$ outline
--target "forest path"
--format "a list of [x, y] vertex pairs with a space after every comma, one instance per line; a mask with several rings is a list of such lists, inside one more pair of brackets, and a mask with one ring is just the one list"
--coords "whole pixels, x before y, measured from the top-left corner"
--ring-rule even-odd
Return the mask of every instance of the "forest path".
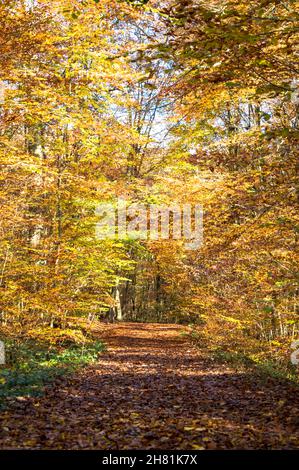
[[0, 448], [61, 449], [186, 449], [277, 448], [295, 448], [299, 441], [298, 427], [296, 435], [296, 399], [298, 404], [298, 395], [296, 390], [271, 379], [263, 383], [250, 372], [237, 372], [230, 368], [215, 363], [191, 345], [187, 337], [182, 334], [189, 328], [178, 325], [125, 323], [101, 326], [98, 334], [107, 343], [107, 351], [101, 354], [96, 364], [71, 377], [61, 379], [46, 389], [45, 396], [17, 402], [11, 410], [1, 413], [5, 424], [0, 436]]

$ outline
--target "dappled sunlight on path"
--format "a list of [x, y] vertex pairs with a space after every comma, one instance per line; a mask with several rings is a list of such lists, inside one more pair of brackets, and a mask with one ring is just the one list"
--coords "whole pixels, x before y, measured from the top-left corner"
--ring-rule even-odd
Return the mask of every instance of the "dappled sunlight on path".
[[100, 356], [97, 364], [72, 377], [60, 380], [47, 389], [44, 398], [28, 399], [14, 405], [13, 409], [3, 413], [3, 426], [0, 443], [2, 448], [123, 449], [178, 449], [295, 448], [298, 443], [298, 429], [296, 435], [296, 418], [298, 414], [297, 390], [271, 379], [263, 383], [250, 372], [237, 372], [227, 367], [215, 363], [193, 347], [186, 336], [187, 328], [177, 325], [143, 324], [123, 323], [125, 324], [100, 325], [95, 332], [107, 343], [107, 351]]

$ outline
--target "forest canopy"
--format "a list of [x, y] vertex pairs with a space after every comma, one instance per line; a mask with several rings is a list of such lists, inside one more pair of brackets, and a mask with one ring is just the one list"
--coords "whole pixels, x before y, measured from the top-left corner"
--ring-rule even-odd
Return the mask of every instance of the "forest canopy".
[[[167, 322], [194, 324], [200, 341], [213, 348], [245, 353], [255, 360], [271, 357], [288, 368], [291, 342], [298, 336], [298, 136], [299, 79], [298, 74], [298, 1], [172, 0], [159, 1], [75, 0], [8, 0], [0, 4], [1, 47], [0, 66], [0, 145], [1, 183], [0, 254], [1, 338], [45, 340], [55, 343], [64, 340], [84, 341], [81, 325], [116, 315], [119, 320]], [[204, 212], [204, 242], [197, 250], [188, 250], [181, 239], [137, 240], [132, 237], [99, 239], [96, 234], [98, 204], [113, 203], [123, 197], [129, 204], [202, 205]]]

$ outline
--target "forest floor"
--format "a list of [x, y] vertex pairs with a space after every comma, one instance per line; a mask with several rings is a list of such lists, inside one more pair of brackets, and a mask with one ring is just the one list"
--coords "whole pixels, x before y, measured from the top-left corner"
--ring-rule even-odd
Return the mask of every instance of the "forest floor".
[[1, 412], [0, 448], [5, 449], [19, 448], [40, 449], [184, 449], [293, 449], [299, 447], [298, 410], [298, 389], [271, 378], [263, 381], [250, 371], [237, 371], [225, 365], [220, 365], [191, 345], [186, 332], [189, 328], [178, 325], [126, 323], [100, 326], [97, 333], [105, 342], [108, 350], [101, 354], [97, 363], [69, 377], [61, 378], [46, 388], [44, 396], [32, 398], [21, 397], [8, 409]]

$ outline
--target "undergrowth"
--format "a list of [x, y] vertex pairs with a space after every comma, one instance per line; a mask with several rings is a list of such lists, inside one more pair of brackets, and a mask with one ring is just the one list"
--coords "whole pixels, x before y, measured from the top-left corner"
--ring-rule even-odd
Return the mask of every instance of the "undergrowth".
[[93, 363], [97, 360], [99, 353], [104, 350], [104, 344], [98, 341], [90, 341], [85, 345], [80, 345], [74, 344], [68, 347], [54, 346], [49, 347], [45, 344], [41, 344], [35, 341], [28, 341], [21, 343], [17, 343], [12, 340], [5, 341], [6, 355], [6, 364], [0, 367], [0, 407], [4, 405], [7, 400], [19, 397], [34, 396], [42, 394], [43, 389], [45, 385], [60, 376], [74, 372], [85, 365]]
[[230, 343], [221, 341], [221, 338], [215, 337], [209, 339], [195, 328], [193, 328], [190, 334], [191, 339], [194, 344], [201, 349], [206, 351], [215, 361], [232, 365], [238, 368], [244, 368], [253, 370], [258, 375], [262, 378], [271, 377], [280, 380], [286, 380], [298, 385], [299, 384], [298, 367], [292, 364], [289, 358], [284, 354], [278, 355], [273, 353], [268, 343], [264, 345], [257, 343], [259, 348], [255, 349], [252, 342], [246, 349], [246, 342], [234, 343], [233, 341]]

